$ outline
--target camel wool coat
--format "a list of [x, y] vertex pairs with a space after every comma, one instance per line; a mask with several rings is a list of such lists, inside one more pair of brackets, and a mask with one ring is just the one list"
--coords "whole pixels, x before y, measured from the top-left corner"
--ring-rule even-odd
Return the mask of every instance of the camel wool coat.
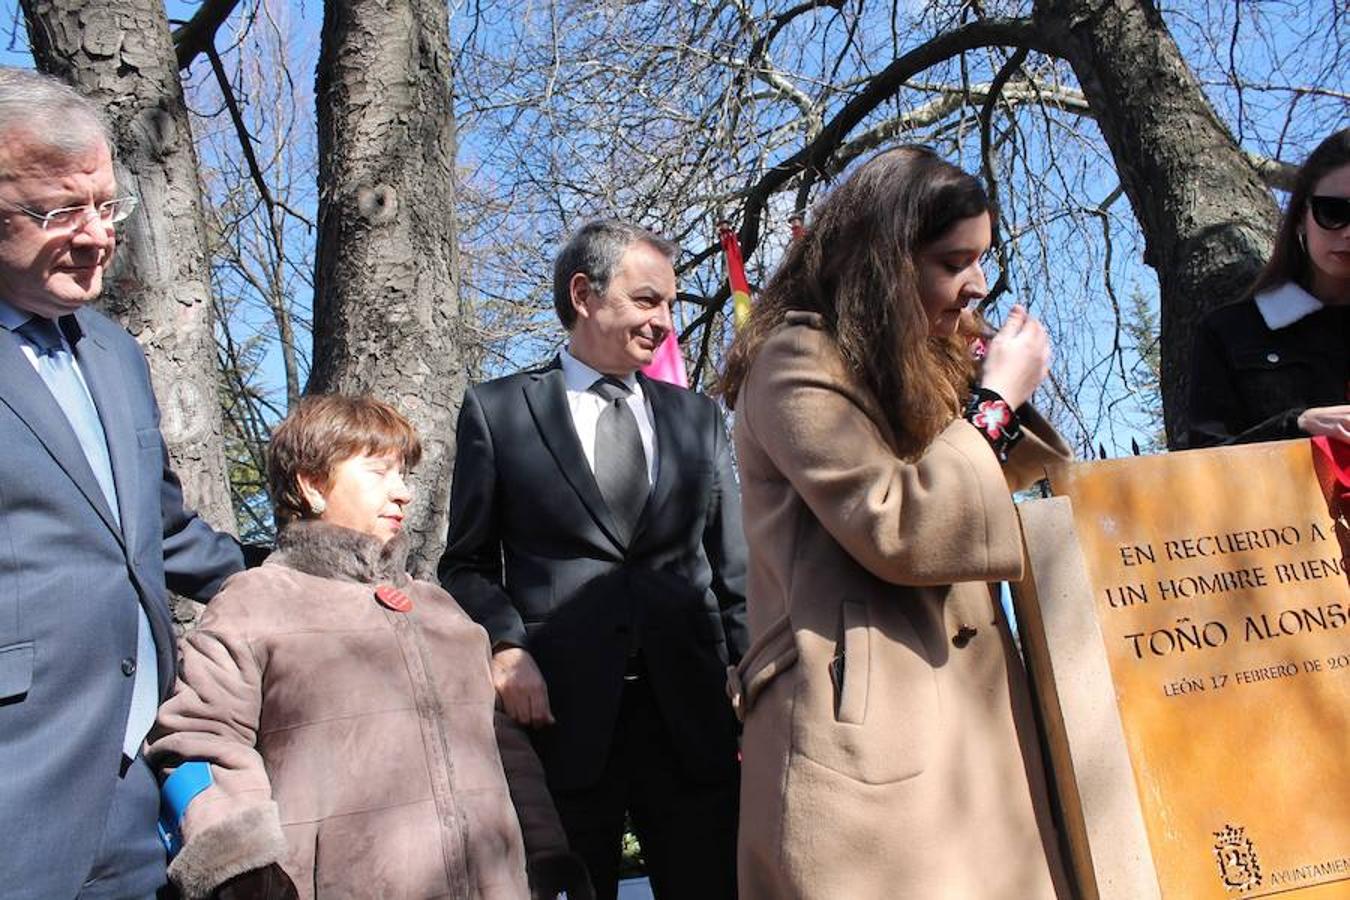
[[915, 460], [897, 458], [877, 400], [851, 380], [819, 315], [794, 311], [762, 347], [739, 394], [735, 429], [749, 557], [748, 612], [753, 644], [730, 678], [730, 690], [744, 724], [739, 870], [741, 900], [907, 900], [1033, 900], [1070, 897], [1053, 827], [1025, 675], [991, 582], [1022, 576], [1020, 533], [1009, 489], [1043, 477], [1043, 463], [1069, 456], [1061, 439], [1027, 406], [1019, 411], [1025, 435], [1003, 468], [983, 436], [963, 419], [954, 419]]
[[[205, 897], [232, 876], [276, 862], [287, 871], [303, 900], [354, 898], [489, 900], [525, 900], [529, 895], [525, 853], [566, 853], [566, 843], [528, 739], [495, 712], [487, 636], [439, 586], [409, 579], [402, 567], [408, 544], [400, 535], [385, 545], [357, 531], [317, 522], [293, 522], [279, 534], [278, 549], [262, 567], [232, 576], [181, 643], [181, 675], [176, 692], [161, 708], [146, 756], [161, 771], [188, 759], [208, 762], [213, 783], [189, 802], [182, 820], [183, 847], [170, 866], [170, 877], [188, 900]], [[406, 613], [386, 606], [376, 593], [393, 586], [413, 603]]]

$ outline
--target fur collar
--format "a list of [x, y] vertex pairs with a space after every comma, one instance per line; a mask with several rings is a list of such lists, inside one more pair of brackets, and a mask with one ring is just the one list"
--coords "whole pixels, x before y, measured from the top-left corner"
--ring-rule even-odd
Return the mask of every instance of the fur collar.
[[297, 520], [288, 524], [278, 535], [276, 552], [267, 560], [311, 575], [367, 584], [392, 583], [400, 587], [410, 580], [405, 568], [409, 548], [407, 538], [401, 533], [383, 545], [374, 537], [346, 528], [312, 520]]
[[1286, 283], [1259, 293], [1255, 296], [1254, 300], [1267, 327], [1273, 331], [1282, 329], [1323, 308], [1323, 303], [1294, 282]]

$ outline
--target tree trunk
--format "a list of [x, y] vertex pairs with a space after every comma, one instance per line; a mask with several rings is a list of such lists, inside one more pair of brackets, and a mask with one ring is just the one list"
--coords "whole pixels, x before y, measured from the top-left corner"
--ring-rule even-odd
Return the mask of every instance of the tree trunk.
[[316, 86], [319, 133], [319, 240], [315, 271], [314, 352], [308, 392], [368, 392], [398, 407], [416, 425], [424, 445], [424, 457], [414, 480], [416, 495], [407, 522], [414, 547], [410, 565], [416, 574], [430, 575], [444, 543], [454, 424], [464, 385], [458, 295], [454, 187], [455, 146], [447, 6], [443, 0], [348, 0], [325, 3]]
[[34, 56], [41, 69], [68, 81], [103, 108], [110, 121], [116, 144], [118, 187], [141, 200], [136, 213], [125, 225], [100, 306], [123, 323], [145, 348], [162, 415], [162, 430], [187, 499], [216, 529], [236, 529], [227, 481], [213, 310], [209, 284], [209, 256], [201, 207], [196, 155], [163, 0], [21, 0]]
[[1113, 156], [1125, 190], [1146, 238], [1145, 262], [1156, 270], [1160, 283], [1162, 378], [1165, 426], [1171, 446], [1188, 426], [1187, 395], [1194, 328], [1205, 311], [1239, 298], [1252, 283], [1271, 246], [1279, 213], [1273, 198], [1207, 100], [1151, 0], [1038, 0], [1034, 18], [1052, 34], [1056, 52], [1068, 60], [1077, 76]]

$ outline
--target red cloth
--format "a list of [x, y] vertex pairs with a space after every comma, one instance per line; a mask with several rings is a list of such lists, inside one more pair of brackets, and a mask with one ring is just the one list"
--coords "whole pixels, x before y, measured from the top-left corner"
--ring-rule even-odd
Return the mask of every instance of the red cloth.
[[[1350, 559], [1350, 444], [1323, 436], [1312, 438], [1314, 465], [1329, 511], [1335, 523], [1336, 532], [1341, 545], [1343, 557]], [[1347, 569], [1347, 580], [1350, 581], [1350, 569]]]

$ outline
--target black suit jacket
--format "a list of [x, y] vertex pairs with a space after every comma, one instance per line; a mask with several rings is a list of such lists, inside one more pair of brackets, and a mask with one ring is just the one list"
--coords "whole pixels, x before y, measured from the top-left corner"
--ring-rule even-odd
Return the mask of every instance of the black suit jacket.
[[725, 692], [725, 666], [738, 660], [748, 644], [744, 602], [745, 554], [739, 499], [725, 427], [716, 405], [706, 397], [639, 376], [655, 423], [658, 471], [649, 499], [629, 542], [624, 542], [587, 463], [567, 405], [562, 371], [556, 360], [552, 366], [475, 386], [466, 392], [459, 418], [447, 548], [439, 566], [440, 581], [488, 632], [494, 645], [513, 644], [529, 649], [545, 677], [556, 724], [537, 733], [535, 742], [554, 788], [585, 788], [599, 779], [612, 739], [630, 647], [640, 646], [659, 707], [690, 778], [713, 781], [727, 777], [735, 769], [736, 725]]

